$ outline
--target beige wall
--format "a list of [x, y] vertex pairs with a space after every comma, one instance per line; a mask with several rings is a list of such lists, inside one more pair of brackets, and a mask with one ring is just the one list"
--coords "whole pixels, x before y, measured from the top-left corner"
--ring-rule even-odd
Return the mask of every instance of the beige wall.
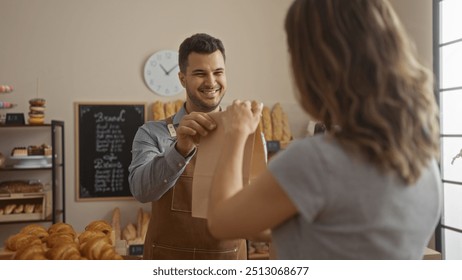
[[[197, 32], [207, 32], [222, 39], [227, 50], [227, 72], [229, 89], [224, 101], [229, 104], [234, 98], [260, 100], [269, 105], [280, 102], [288, 114], [294, 134], [298, 137], [303, 136], [308, 118], [294, 101], [283, 28], [283, 17], [292, 0], [135, 0], [0, 0], [0, 84], [14, 85], [14, 93], [0, 96], [0, 100], [17, 103], [19, 107], [7, 112], [27, 112], [29, 99], [38, 96], [47, 99], [46, 120], [56, 119], [66, 121], [66, 201], [67, 221], [79, 231], [93, 219], [110, 219], [111, 210], [117, 205], [122, 211], [122, 224], [135, 220], [136, 211], [141, 204], [134, 201], [77, 202], [74, 195], [75, 180], [74, 143], [74, 120], [73, 103], [86, 101], [145, 102], [149, 104], [155, 100], [168, 101], [150, 92], [143, 82], [142, 71], [145, 60], [154, 52], [161, 49], [176, 49], [185, 37]], [[431, 63], [431, 0], [393, 0], [393, 4], [398, 8], [406, 26], [415, 38], [420, 54], [426, 62]], [[0, 241], [7, 234], [16, 230], [21, 225], [1, 225]], [[1, 115], [8, 111], [0, 110]]]

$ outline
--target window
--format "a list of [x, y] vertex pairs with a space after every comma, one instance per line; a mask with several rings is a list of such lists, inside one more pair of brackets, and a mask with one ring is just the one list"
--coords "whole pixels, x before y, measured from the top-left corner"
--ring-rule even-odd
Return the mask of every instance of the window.
[[443, 182], [443, 189], [444, 201], [443, 215], [440, 226], [441, 231], [437, 237], [437, 247], [442, 251], [444, 259], [462, 259], [462, 27], [462, 0], [433, 0], [434, 20], [434, 68], [436, 79], [436, 93], [439, 101], [440, 109], [441, 141], [441, 171]]

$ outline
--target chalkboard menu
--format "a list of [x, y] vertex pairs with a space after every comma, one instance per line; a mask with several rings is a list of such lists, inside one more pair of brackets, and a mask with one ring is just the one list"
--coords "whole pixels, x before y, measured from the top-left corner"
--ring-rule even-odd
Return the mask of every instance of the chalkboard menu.
[[125, 199], [132, 198], [129, 188], [128, 179], [128, 168], [131, 162], [131, 152], [132, 142], [137, 130], [146, 121], [145, 104], [101, 104], [75, 103], [76, 117], [76, 160], [77, 200]]

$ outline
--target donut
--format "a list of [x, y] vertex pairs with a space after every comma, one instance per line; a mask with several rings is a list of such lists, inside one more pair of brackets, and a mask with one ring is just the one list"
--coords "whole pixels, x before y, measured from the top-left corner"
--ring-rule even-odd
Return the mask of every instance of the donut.
[[45, 107], [41, 106], [30, 106], [30, 111], [33, 112], [43, 112], [45, 111]]
[[44, 120], [43, 116], [42, 118], [37, 118], [33, 117], [35, 118], [30, 117], [28, 120], [28, 123], [32, 125], [39, 124], [44, 124]]
[[31, 106], [44, 106], [46, 102], [45, 99], [41, 98], [32, 98], [34, 99], [30, 99], [29, 102]]

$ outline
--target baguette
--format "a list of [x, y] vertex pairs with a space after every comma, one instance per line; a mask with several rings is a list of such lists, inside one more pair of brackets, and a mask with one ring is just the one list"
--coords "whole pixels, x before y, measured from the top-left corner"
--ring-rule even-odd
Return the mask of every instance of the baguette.
[[179, 99], [175, 101], [175, 111], [177, 112], [183, 107], [184, 101], [180, 99]]
[[136, 235], [136, 237], [141, 237], [141, 232], [143, 221], [143, 212], [144, 212], [142, 208], [141, 207], [138, 209], [137, 218]]
[[4, 210], [4, 214], [8, 214], [7, 215], [12, 213], [16, 207], [18, 205], [14, 204], [10, 204], [6, 205]]
[[156, 120], [160, 120], [165, 119], [165, 113], [163, 103], [160, 101], [155, 101], [152, 106], [153, 115], [153, 119]]
[[112, 227], [114, 231], [115, 235], [115, 240], [119, 240], [121, 239], [121, 235], [120, 218], [120, 210], [117, 206], [113, 211], [112, 220]]
[[273, 107], [272, 111], [271, 112], [272, 134], [272, 139], [276, 141], [281, 141], [282, 139], [283, 133], [283, 129], [282, 116], [283, 112], [280, 103], [276, 103]]
[[267, 142], [273, 140], [272, 131], [272, 126], [270, 109], [266, 106], [264, 106], [262, 110], [262, 121], [263, 133]]
[[284, 112], [283, 111], [282, 122], [283, 128], [283, 132], [281, 142], [288, 142], [292, 139], [292, 135], [290, 126], [287, 114]]
[[166, 102], [164, 105], [165, 117], [169, 117], [175, 114], [176, 112], [175, 103], [171, 102]]

